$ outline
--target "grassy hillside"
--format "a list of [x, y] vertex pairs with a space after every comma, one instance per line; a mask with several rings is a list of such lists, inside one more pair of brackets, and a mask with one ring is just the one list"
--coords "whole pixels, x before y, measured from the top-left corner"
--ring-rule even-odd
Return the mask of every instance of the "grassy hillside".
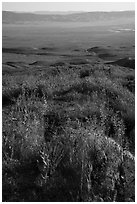
[[[2, 134], [3, 143], [2, 147], [3, 153], [2, 199], [6, 202], [40, 202], [57, 201], [59, 202], [102, 201], [106, 202], [135, 201], [135, 160], [134, 156], [135, 152], [135, 36], [134, 13], [118, 12], [94, 13], [86, 13], [66, 15], [45, 15], [5, 13], [3, 26], [2, 69], [2, 100], [3, 136]], [[43, 20], [48, 18], [54, 22], [49, 21], [42, 23], [38, 23], [34, 20], [39, 18]], [[35, 22], [26, 24], [26, 18]], [[25, 23], [20, 22], [23, 17]]]
[[32, 69], [24, 69], [21, 64], [17, 64], [18, 67], [14, 67], [8, 72], [3, 72], [3, 88], [2, 92], [3, 112], [3, 178], [3, 201], [14, 202], [53, 201], [63, 202], [72, 201], [105, 201], [135, 201], [134, 154], [135, 149], [134, 145], [135, 119], [134, 115], [135, 109], [134, 98], [135, 82], [134, 69], [107, 64], [100, 63], [88, 64], [54, 64], [48, 67], [41, 67], [36, 63]]

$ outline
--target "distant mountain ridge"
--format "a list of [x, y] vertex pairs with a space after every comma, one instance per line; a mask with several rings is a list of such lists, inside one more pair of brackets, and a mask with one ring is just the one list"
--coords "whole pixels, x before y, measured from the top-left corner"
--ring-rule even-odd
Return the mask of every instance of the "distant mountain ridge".
[[27, 13], [20, 13], [5, 11], [3, 11], [2, 14], [2, 22], [5, 23], [16, 23], [23, 22], [21, 23], [30, 22], [87, 22], [106, 21], [117, 20], [124, 19], [122, 20], [130, 19], [135, 20], [135, 11], [130, 11], [106, 12], [89, 12], [75, 13], [66, 15], [62, 14], [63, 15], [57, 14], [52, 14], [54, 15], [49, 14], [45, 14]]
[[30, 13], [37, 14], [39, 14], [42, 15], [40, 14], [45, 15], [66, 15], [79, 13], [83, 13], [85, 11], [35, 11]]

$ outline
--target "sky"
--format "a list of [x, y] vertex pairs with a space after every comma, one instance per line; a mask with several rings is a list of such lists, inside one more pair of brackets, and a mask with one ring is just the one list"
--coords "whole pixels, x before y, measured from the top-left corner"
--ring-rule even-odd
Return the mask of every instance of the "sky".
[[86, 11], [112, 11], [131, 10], [135, 10], [135, 3], [131, 2], [3, 2], [2, 5], [2, 10], [10, 11], [23, 12], [45, 11]]

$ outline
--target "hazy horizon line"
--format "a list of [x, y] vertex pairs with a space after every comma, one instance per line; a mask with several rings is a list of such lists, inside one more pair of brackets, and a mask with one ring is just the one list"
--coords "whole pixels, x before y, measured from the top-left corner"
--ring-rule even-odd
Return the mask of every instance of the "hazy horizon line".
[[130, 11], [135, 11], [135, 9], [131, 10], [113, 10], [107, 11], [101, 10], [97, 11], [99, 10], [93, 11], [83, 11], [85, 10], [78, 11], [70, 10], [66, 11], [56, 10], [45, 10], [41, 11], [43, 10], [28, 11], [23, 11], [9, 10], [1, 10], [4, 11], [10, 12], [23, 13], [28, 13], [43, 12], [59, 12], [64, 13], [71, 12], [75, 13], [74, 12], [78, 13], [83, 12], [83, 13], [94, 12], [115, 12]]

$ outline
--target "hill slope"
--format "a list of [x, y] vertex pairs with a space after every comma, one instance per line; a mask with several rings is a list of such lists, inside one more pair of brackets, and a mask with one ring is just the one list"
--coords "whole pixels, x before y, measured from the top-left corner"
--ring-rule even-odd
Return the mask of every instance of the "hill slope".
[[64, 15], [49, 15], [43, 14], [25, 13], [18, 13], [6, 11], [3, 11], [2, 14], [2, 19], [3, 23], [8, 23], [27, 22], [40, 22], [44, 21], [59, 22], [86, 22], [111, 21], [113, 20], [118, 22], [119, 20], [126, 21], [126, 22], [130, 20], [134, 21], [135, 16], [135, 12], [133, 11], [112, 12], [87, 12], [79, 13]]

